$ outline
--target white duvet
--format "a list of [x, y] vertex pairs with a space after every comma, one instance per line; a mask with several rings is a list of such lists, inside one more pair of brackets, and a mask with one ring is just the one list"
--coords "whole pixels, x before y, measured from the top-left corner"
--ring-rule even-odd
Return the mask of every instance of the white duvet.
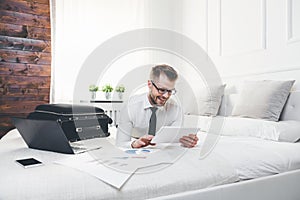
[[[0, 155], [1, 159], [0, 172], [1, 177], [0, 182], [1, 187], [0, 198], [5, 200], [14, 199], [96, 199], [143, 199], [156, 197], [209, 187], [226, 183], [231, 183], [238, 180], [235, 171], [227, 161], [216, 153], [212, 154], [204, 160], [199, 160], [197, 150], [189, 150], [173, 164], [150, 172], [146, 169], [141, 169], [128, 180], [122, 188], [118, 190], [90, 175], [74, 169], [56, 164], [52, 164], [55, 161], [63, 158], [67, 155], [28, 149], [17, 131], [15, 129], [0, 141]], [[24, 169], [13, 161], [24, 157], [34, 157], [42, 161], [45, 165], [40, 167]]]
[[[120, 190], [116, 189], [96, 178], [92, 176], [74, 169], [52, 163], [59, 159], [66, 157], [65, 155], [42, 151], [28, 149], [17, 131], [13, 130], [6, 136], [0, 140], [0, 152], [1, 162], [0, 169], [1, 183], [0, 199], [146, 199], [209, 187], [217, 185], [235, 182], [242, 179], [246, 179], [269, 175], [293, 169], [300, 167], [299, 144], [281, 143], [254, 138], [222, 136], [215, 148], [209, 156], [202, 160], [199, 159], [199, 148], [190, 149], [172, 165], [169, 165], [162, 169], [148, 173], [149, 169], [142, 169], [131, 177]], [[41, 167], [28, 169], [24, 169], [15, 163], [14, 160], [23, 157], [34, 157], [40, 159], [45, 165]], [[205, 134], [200, 134], [201, 141], [204, 141]], [[198, 145], [201, 149], [201, 142]]]
[[296, 169], [300, 169], [300, 143], [295, 143], [279, 142], [261, 139], [253, 137], [241, 137], [221, 136], [219, 141], [214, 150], [215, 151], [230, 163], [231, 163], [238, 175], [241, 180], [251, 179], [265, 176], [284, 172]]

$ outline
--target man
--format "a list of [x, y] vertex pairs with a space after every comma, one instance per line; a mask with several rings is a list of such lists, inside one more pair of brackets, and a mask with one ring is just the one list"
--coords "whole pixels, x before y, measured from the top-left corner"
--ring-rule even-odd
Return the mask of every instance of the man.
[[[181, 126], [183, 123], [183, 115], [181, 107], [169, 98], [176, 93], [175, 87], [175, 83], [178, 77], [177, 72], [170, 66], [164, 64], [162, 65], [158, 65], [152, 68], [147, 85], [149, 89], [149, 93], [135, 96], [129, 99], [127, 105], [121, 110], [119, 126], [117, 132], [116, 145], [128, 148], [138, 148], [145, 147], [149, 145], [155, 145], [150, 142], [154, 136], [156, 131], [163, 126]], [[191, 134], [180, 139], [182, 146], [190, 148], [196, 146], [198, 139], [195, 134]], [[131, 140], [132, 136], [135, 140]]]

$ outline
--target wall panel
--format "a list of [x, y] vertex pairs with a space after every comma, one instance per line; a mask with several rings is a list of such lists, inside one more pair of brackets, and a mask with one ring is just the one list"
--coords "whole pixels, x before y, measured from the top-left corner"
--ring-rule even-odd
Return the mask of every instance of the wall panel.
[[288, 41], [291, 42], [300, 42], [300, 11], [299, 13], [300, 7], [300, 1], [298, 0], [288, 0], [287, 5], [287, 23]]
[[266, 47], [266, 11], [265, 0], [257, 0], [249, 1], [245, 2], [240, 0], [224, 0], [220, 2], [220, 35], [221, 39], [220, 44], [220, 56], [224, 56], [240, 54], [246, 53], [259, 50], [264, 50]]
[[[265, 79], [272, 78], [274, 73], [279, 80], [281, 72], [285, 74], [282, 79], [286, 79], [289, 73], [291, 77], [298, 77], [296, 83], [296, 88], [299, 88], [300, 72], [300, 61], [299, 57], [300, 47], [300, 13], [298, 12], [300, 8], [300, 2], [297, 0], [274, 0], [270, 1], [262, 0], [209, 0], [208, 5], [208, 54], [213, 60], [222, 78], [228, 83], [238, 80], [242, 81], [246, 79], [251, 79], [255, 77], [260, 77]], [[261, 74], [265, 76], [258, 76]]]
[[21, 117], [25, 117], [28, 113], [33, 111], [36, 105], [49, 102], [51, 67], [51, 37], [50, 14], [49, 0], [34, 0], [30, 1], [24, 0], [1, 0], [0, 3], [0, 138], [9, 130], [13, 128], [10, 118], [14, 116]]

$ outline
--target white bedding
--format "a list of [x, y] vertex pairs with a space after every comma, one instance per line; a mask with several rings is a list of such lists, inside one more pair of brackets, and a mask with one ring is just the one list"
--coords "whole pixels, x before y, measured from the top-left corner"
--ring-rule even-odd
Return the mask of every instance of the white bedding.
[[213, 130], [212, 128], [217, 128], [210, 125], [214, 119], [214, 125], [218, 125], [220, 128], [219, 132], [221, 135], [234, 136], [248, 136], [255, 137], [268, 140], [288, 142], [297, 142], [300, 138], [300, 121], [292, 120], [279, 121], [277, 122], [260, 119], [256, 119], [240, 117], [225, 117], [221, 116], [213, 117], [209, 116], [189, 115], [184, 115], [184, 127], [196, 127], [200, 128], [204, 132], [209, 132]]
[[[6, 136], [0, 140], [0, 155], [1, 159], [0, 172], [0, 183], [1, 187], [0, 198], [5, 200], [14, 199], [88, 199], [143, 199], [178, 193], [186, 191], [195, 190], [221, 184], [234, 182], [238, 180], [235, 171], [227, 161], [216, 153], [211, 154], [207, 159], [201, 160], [197, 159], [199, 155], [197, 149], [190, 149], [179, 159], [173, 164], [158, 171], [149, 173], [142, 173], [143, 171], [133, 175], [121, 189], [120, 191], [92, 176], [74, 169], [55, 164], [53, 164], [53, 161], [66, 157], [65, 155], [35, 150], [26, 148], [25, 144], [17, 131], [13, 130]], [[40, 167], [24, 169], [13, 161], [19, 158], [32, 156], [42, 161], [45, 165]]]
[[241, 180], [251, 179], [266, 176], [296, 169], [300, 169], [300, 143], [296, 143], [278, 142], [252, 137], [243, 137], [221, 136], [219, 141], [214, 150], [224, 157], [228, 162], [232, 164], [238, 175]]
[[[254, 178], [300, 168], [300, 143], [288, 143], [269, 141], [257, 138], [243, 137], [221, 136], [219, 141], [212, 153], [206, 159], [202, 160], [197, 159], [199, 154], [198, 148], [188, 150], [186, 154], [172, 165], [154, 173], [142, 173], [133, 175], [123, 187], [120, 191], [85, 173], [59, 165], [53, 164], [53, 161], [67, 156], [66, 155], [28, 149], [25, 145], [18, 132], [14, 130], [0, 140], [0, 155], [1, 159], [0, 172], [0, 182], [1, 186], [0, 199], [114, 199], [144, 199], [173, 194], [188, 191], [196, 190], [222, 184], [235, 182], [239, 180]], [[15, 163], [14, 159], [33, 156], [45, 162], [45, 166], [29, 169], [24, 169]], [[200, 136], [199, 149], [206, 135], [203, 132]]]
[[[297, 143], [272, 141], [272, 135], [278, 132], [281, 132], [287, 135], [291, 133], [294, 137], [296, 127], [289, 121], [274, 122], [247, 118], [225, 117], [222, 126], [220, 139], [214, 151], [216, 151], [232, 164], [241, 180], [246, 180], [279, 173], [300, 168], [300, 156], [298, 152], [300, 152], [300, 142]], [[210, 124], [212, 120], [212, 117], [193, 115], [185, 115], [185, 127], [200, 127], [204, 132], [208, 132], [210, 129]], [[205, 140], [206, 134], [202, 133], [199, 146], [203, 146], [200, 144]], [[277, 135], [277, 140], [280, 135]], [[296, 136], [300, 135], [298, 132]], [[278, 125], [283, 125], [282, 127]]]

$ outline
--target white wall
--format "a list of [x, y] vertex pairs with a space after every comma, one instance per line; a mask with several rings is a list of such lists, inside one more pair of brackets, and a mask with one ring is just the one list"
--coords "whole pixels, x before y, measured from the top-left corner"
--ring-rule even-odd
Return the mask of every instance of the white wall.
[[208, 53], [213, 59], [222, 77], [224, 82], [237, 84], [246, 79], [297, 79], [294, 89], [299, 90], [300, 72], [300, 0], [274, 0], [270, 1], [264, 0], [210, 0], [208, 3], [208, 29], [206, 30], [208, 34]]
[[163, 28], [177, 31], [189, 37], [205, 49], [213, 60], [219, 72], [222, 79], [228, 86], [229, 92], [238, 90], [231, 85], [241, 85], [244, 80], [249, 79], [269, 79], [280, 80], [293, 79], [297, 80], [294, 86], [293, 90], [299, 90], [300, 84], [300, 0], [273, 0], [269, 1], [265, 0], [183, 0], [169, 1], [171, 0], [157, 1], [147, 1], [145, 22], [146, 26]]

